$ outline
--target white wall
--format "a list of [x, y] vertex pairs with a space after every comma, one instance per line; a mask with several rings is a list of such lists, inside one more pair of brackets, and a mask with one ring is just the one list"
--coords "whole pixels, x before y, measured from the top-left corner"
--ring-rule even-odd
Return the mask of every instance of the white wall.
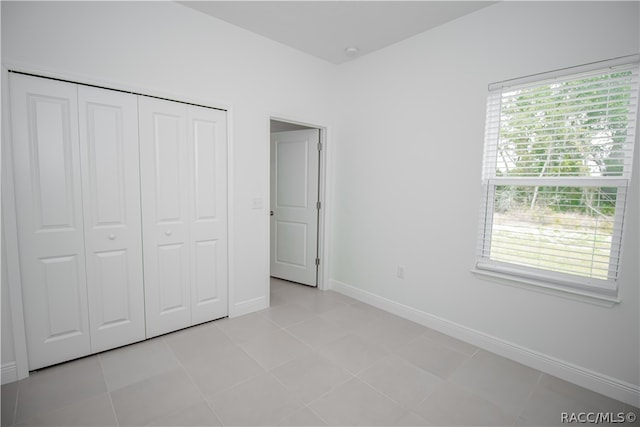
[[[8, 2], [2, 1], [2, 60], [4, 65], [57, 74], [83, 82], [87, 79], [109, 86], [128, 87], [149, 93], [159, 93], [179, 99], [195, 100], [208, 105], [228, 107], [231, 113], [230, 143], [233, 156], [231, 183], [233, 192], [231, 241], [234, 245], [234, 262], [231, 273], [233, 291], [230, 312], [237, 314], [266, 307], [268, 302], [269, 270], [269, 211], [252, 209], [252, 198], [262, 198], [268, 207], [268, 182], [270, 115], [325, 126], [332, 125], [330, 102], [335, 69], [332, 65], [172, 2]], [[10, 338], [2, 330], [3, 357], [12, 355]], [[6, 301], [3, 279], [3, 308]]]
[[[640, 358], [638, 246], [638, 167], [637, 156], [624, 234], [625, 251], [619, 285], [622, 303], [609, 308], [478, 279], [470, 271], [474, 265], [480, 198], [480, 184], [486, 99], [488, 83], [640, 52], [639, 2], [509, 2], [495, 5], [340, 67], [345, 96], [340, 104], [339, 141], [335, 155], [334, 178], [336, 182], [331, 250], [332, 276], [338, 289], [382, 303], [404, 305], [455, 329], [493, 337], [507, 346], [513, 345], [528, 353], [538, 353], [567, 367], [574, 364], [586, 376], [592, 370], [604, 383], [610, 378], [619, 388], [638, 391]], [[405, 266], [405, 280], [395, 278], [398, 264]]]

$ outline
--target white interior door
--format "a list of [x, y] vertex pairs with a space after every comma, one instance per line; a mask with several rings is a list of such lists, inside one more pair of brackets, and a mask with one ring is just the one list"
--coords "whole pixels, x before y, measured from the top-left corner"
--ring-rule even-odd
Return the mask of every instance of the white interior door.
[[191, 284], [192, 323], [195, 324], [224, 317], [228, 314], [227, 277], [227, 137], [226, 112], [203, 107], [189, 106], [187, 110], [189, 174], [189, 233]]
[[14, 162], [15, 188], [22, 284], [29, 369], [34, 369], [90, 354], [90, 339], [88, 315], [82, 206], [80, 156], [78, 130], [77, 85], [15, 74], [10, 74], [11, 124]]
[[271, 276], [316, 287], [317, 270], [316, 261], [317, 253], [318, 209], [319, 129], [310, 129], [275, 133], [271, 134], [271, 215]]
[[98, 352], [145, 339], [145, 332], [140, 195], [137, 107], [136, 95], [78, 85], [80, 142], [83, 188], [85, 243], [90, 329], [92, 352]]
[[141, 180], [146, 316], [147, 338], [189, 326], [191, 322], [191, 310], [188, 214], [189, 189], [187, 131], [187, 109], [185, 104], [146, 97], [139, 97], [140, 166]]

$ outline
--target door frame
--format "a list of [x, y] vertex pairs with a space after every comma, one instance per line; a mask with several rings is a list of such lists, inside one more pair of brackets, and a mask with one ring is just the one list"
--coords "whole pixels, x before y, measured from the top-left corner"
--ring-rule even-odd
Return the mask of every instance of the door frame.
[[6, 378], [6, 383], [24, 379], [29, 376], [29, 368], [24, 318], [16, 211], [15, 194], [11, 141], [9, 83], [9, 75], [10, 71], [86, 85], [149, 96], [193, 104], [226, 111], [227, 131], [227, 227], [228, 318], [238, 316], [236, 307], [232, 304], [235, 294], [235, 276], [234, 272], [235, 260], [234, 207], [234, 196], [233, 165], [234, 161], [233, 140], [233, 106], [222, 103], [173, 92], [165, 92], [138, 86], [132, 86], [117, 82], [98, 79], [85, 75], [79, 75], [48, 69], [42, 69], [20, 63], [5, 61], [0, 65], [1, 99], [2, 113], [1, 118], [2, 126], [0, 150], [0, 165], [1, 199], [0, 220], [5, 247], [6, 264], [11, 315], [15, 361], [0, 366], [0, 381]]
[[9, 300], [11, 315], [14, 352], [15, 359], [14, 366], [2, 366], [2, 379], [6, 378], [8, 382], [20, 380], [29, 377], [28, 358], [24, 317], [20, 265], [18, 244], [17, 219], [14, 184], [13, 157], [11, 140], [9, 82], [9, 68], [3, 64], [2, 69], [2, 137], [1, 152], [2, 160], [1, 164], [2, 172], [1, 180], [2, 192], [2, 208], [0, 212], [2, 219], [2, 237], [4, 244], [6, 276], [9, 282], [8, 286]]
[[[273, 114], [269, 117], [267, 124], [269, 130], [267, 142], [269, 155], [267, 161], [268, 177], [266, 184], [266, 192], [269, 196], [266, 203], [269, 207], [272, 198], [270, 186], [271, 172], [270, 156], [271, 144], [271, 121], [274, 120], [291, 124], [303, 126], [319, 130], [319, 137], [322, 148], [319, 155], [318, 198], [321, 204], [321, 208], [318, 215], [317, 234], [318, 238], [317, 247], [318, 247], [317, 256], [320, 260], [317, 270], [317, 280], [316, 287], [320, 290], [329, 290], [328, 274], [329, 270], [328, 255], [328, 224], [329, 220], [328, 209], [328, 170], [330, 147], [328, 143], [329, 128], [326, 126], [298, 120], [286, 116]], [[271, 246], [270, 217], [267, 213], [266, 218], [267, 228], [269, 231], [269, 238], [267, 244], [267, 265], [270, 265], [271, 253]], [[267, 298], [267, 306], [270, 306], [270, 268], [269, 268], [267, 280], [266, 294]]]

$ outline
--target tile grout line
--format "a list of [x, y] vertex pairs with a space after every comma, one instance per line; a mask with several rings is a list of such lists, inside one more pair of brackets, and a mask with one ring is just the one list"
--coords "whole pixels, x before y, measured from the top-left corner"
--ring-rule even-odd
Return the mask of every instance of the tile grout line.
[[523, 414], [527, 407], [527, 406], [535, 391], [538, 387], [539, 386], [542, 379], [543, 373], [540, 371], [538, 371], [538, 376], [530, 391], [526, 399], [525, 398], [523, 404], [522, 408], [516, 418], [514, 422], [515, 426], [521, 418]]
[[[224, 330], [220, 330], [232, 343], [232, 345], [239, 349], [242, 352], [260, 368], [262, 372], [250, 376], [227, 387], [217, 391], [215, 394], [219, 394], [227, 392], [248, 382], [264, 374], [269, 373], [267, 369], [265, 368], [253, 357], [238, 343], [226, 332]], [[211, 405], [209, 401], [204, 394], [196, 384], [196, 387], [203, 397], [208, 407], [209, 407], [219, 420], [222, 426], [226, 426], [221, 418]], [[187, 373], [191, 381], [193, 381], [192, 377]], [[233, 319], [229, 319], [230, 321]]]
[[364, 384], [377, 393], [383, 396], [393, 402], [397, 406], [404, 410], [411, 411], [413, 410], [407, 407], [406, 407], [396, 400], [382, 391], [378, 389], [364, 379], [357, 376], [356, 375], [356, 379], [357, 379]]
[[[447, 380], [442, 380], [441, 383], [437, 384], [432, 391], [425, 396], [419, 403], [415, 405], [415, 408], [418, 408], [420, 406], [430, 398], [432, 397], [436, 390], [444, 386], [447, 382]], [[417, 415], [421, 416], [426, 421], [431, 424], [434, 424], [430, 422], [432, 421], [419, 414]], [[416, 411], [410, 410], [414, 413]]]
[[[474, 350], [471, 354], [467, 354], [460, 350], [455, 348], [451, 345], [445, 344], [447, 343], [440, 342], [436, 339], [429, 336], [427, 332], [422, 332], [419, 336], [426, 339], [430, 342], [434, 344], [444, 348], [455, 352], [463, 356], [468, 359], [475, 357], [479, 353], [481, 349], [477, 347], [460, 340], [457, 340], [474, 348]], [[457, 339], [453, 337], [446, 334], [441, 334], [456, 341]]]
[[[30, 415], [24, 419], [19, 423], [23, 424], [31, 419], [44, 416], [50, 413], [56, 413], [76, 404], [101, 396], [102, 392], [97, 394], [83, 397], [76, 401], [72, 401], [67, 403], [62, 406], [39, 412], [34, 415]], [[114, 407], [111, 400], [110, 392], [107, 385], [99, 355], [100, 354], [95, 354], [82, 357], [74, 360], [88, 360], [94, 357], [98, 359], [98, 364], [100, 368], [100, 372], [105, 386], [105, 391], [109, 396], [110, 401], [112, 405], [112, 410], [114, 411]], [[42, 368], [45, 369], [52, 369], [59, 365], [54, 365], [54, 366]], [[114, 416], [116, 421], [116, 427], [120, 427], [114, 412]], [[18, 420], [14, 419], [13, 427], [14, 427], [18, 424]], [[17, 412], [18, 396], [17, 394], [16, 399], [16, 412]], [[66, 362], [59, 364], [62, 365], [66, 364]], [[34, 374], [37, 372], [33, 370]], [[15, 417], [17, 417], [17, 413], [16, 413]]]
[[351, 377], [343, 381], [338, 383], [333, 387], [329, 390], [323, 393], [303, 406], [308, 408], [324, 422], [328, 425], [330, 425], [328, 421], [318, 414], [311, 406], [313, 403], [319, 401], [327, 396], [339, 388], [351, 381], [358, 378], [352, 374], [347, 370], [345, 370]]
[[[270, 319], [265, 313], [260, 315], [265, 319], [276, 325], [281, 329], [287, 329], [305, 322], [311, 319], [316, 314], [313, 314], [309, 317], [304, 319], [295, 321], [287, 325], [280, 325], [277, 321]], [[307, 311], [311, 312], [312, 311], [303, 306], [295, 303], [286, 302], [286, 303], [272, 307], [270, 307], [262, 311], [270, 310], [270, 308], [290, 306], [296, 307], [302, 309], [303, 311]]]
[[120, 423], [116, 412], [108, 382], [107, 381], [102, 361], [102, 358], [100, 354], [97, 355], [98, 361], [103, 379], [107, 392], [113, 415], [116, 422], [116, 427], [120, 427]]
[[329, 426], [330, 425], [328, 421], [319, 414], [312, 408], [308, 405], [307, 404], [304, 408], [308, 409], [311, 413], [315, 415], [321, 421], [327, 426]]
[[[400, 356], [396, 354], [391, 353], [369, 367], [362, 371], [354, 377], [356, 378], [377, 392], [388, 398], [395, 403], [400, 407], [410, 412], [416, 412], [413, 410], [420, 405], [433, 394], [434, 390], [440, 386], [447, 381], [439, 376], [420, 367], [413, 365], [411, 362], [407, 361]], [[374, 386], [364, 379], [358, 376], [360, 374], [371, 368], [376, 364], [380, 362], [394, 356], [401, 359], [402, 361], [424, 373], [432, 376], [441, 381], [437, 384], [431, 392], [430, 392], [422, 399], [412, 407], [407, 407], [403, 405], [390, 396], [385, 393]]]
[[468, 359], [464, 362], [448, 375], [448, 376], [444, 381], [455, 387], [459, 388], [461, 390], [470, 394], [495, 407], [507, 415], [513, 415], [514, 419], [513, 424], [517, 423], [520, 416], [524, 410], [527, 402], [541, 378], [542, 373], [536, 369], [538, 376], [534, 382], [526, 398], [522, 402], [522, 409], [520, 409], [519, 413], [514, 412], [510, 412], [507, 408], [502, 406], [502, 403], [498, 403], [486, 398], [475, 390], [464, 384], [461, 384], [451, 379], [455, 372], [462, 368], [465, 364], [470, 363], [472, 358], [468, 356]]
[[[408, 412], [412, 412], [412, 410], [405, 407], [394, 399], [387, 395], [356, 375], [353, 375], [353, 377], [341, 383], [316, 399], [314, 401], [310, 402], [308, 406], [312, 403], [326, 396], [340, 387], [346, 384], [351, 381], [355, 380], [360, 382], [370, 389], [374, 392], [387, 399], [390, 401], [401, 410]], [[320, 418], [321, 420], [326, 422], [321, 416]], [[310, 408], [312, 411], [314, 409]]]
[[[478, 348], [475, 349], [472, 356], [468, 355], [442, 343], [438, 342], [426, 335], [426, 332], [422, 332], [417, 337], [413, 338], [403, 345], [402, 347], [406, 347], [415, 342], [421, 339], [425, 339], [434, 345], [464, 356], [465, 360], [444, 378], [440, 375], [418, 366], [411, 361], [407, 359], [397, 352], [392, 352], [391, 354], [396, 356], [409, 365], [419, 370], [435, 377], [440, 380], [440, 383], [435, 386], [428, 394], [415, 405], [413, 409], [409, 409], [410, 412], [415, 412], [414, 409], [419, 407], [425, 402], [432, 397], [433, 394], [447, 383], [452, 384], [449, 379], [454, 372], [458, 370], [462, 366], [470, 361], [473, 356], [478, 352]], [[431, 424], [431, 421], [420, 414], [417, 414], [427, 422]], [[362, 381], [369, 385], [366, 381]]]
[[[310, 345], [301, 340], [288, 330], [289, 325], [286, 328], [279, 325], [273, 321], [261, 315], [263, 319], [272, 323], [280, 328], [276, 331], [270, 332], [268, 333], [282, 332], [307, 348], [312, 354], [319, 355], [318, 351]], [[258, 364], [262, 368], [268, 373], [273, 370], [278, 368], [296, 359], [295, 357], [292, 359], [287, 360], [273, 367], [268, 368], [263, 366], [258, 360], [249, 354], [241, 344], [236, 344], [244, 353]], [[296, 324], [303, 323], [303, 321]]]
[[17, 419], [17, 412], [20, 395], [21, 389], [21, 385], [22, 381], [18, 381], [18, 383], [16, 393], [16, 398], [13, 409], [13, 416], [11, 425], [12, 427], [16, 425]]
[[282, 331], [292, 338], [306, 347], [314, 354], [316, 355], [320, 355], [318, 350], [317, 350], [310, 345], [300, 339], [287, 329], [283, 328]]
[[[175, 353], [173, 349], [166, 340], [165, 337], [161, 337], [164, 344], [172, 354], [178, 365], [183, 371], [186, 375], [192, 384], [198, 391], [204, 402], [218, 420], [221, 426], [223, 427], [226, 426], [216, 411], [211, 406], [208, 400], [189, 372], [180, 360]], [[180, 408], [171, 414], [167, 415], [168, 416], [179, 413]]]
[[[297, 398], [289, 388], [283, 383], [280, 380], [275, 374], [273, 374], [272, 370], [270, 370], [266, 372], [270, 377], [274, 379], [287, 393]], [[306, 403], [301, 399], [300, 398], [301, 407], [297, 409], [293, 412], [282, 417], [282, 418], [278, 420], [276, 424], [279, 425], [287, 418], [291, 416], [302, 409], [306, 408]]]

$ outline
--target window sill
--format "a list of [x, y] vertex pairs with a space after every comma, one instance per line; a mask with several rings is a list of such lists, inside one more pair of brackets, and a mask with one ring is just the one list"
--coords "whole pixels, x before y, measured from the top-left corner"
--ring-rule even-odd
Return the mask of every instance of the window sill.
[[604, 307], [613, 307], [621, 302], [618, 297], [598, 294], [583, 290], [567, 288], [543, 280], [535, 279], [491, 270], [474, 268], [470, 271], [479, 278], [502, 284], [526, 289], [542, 293], [561, 297], [573, 300], [592, 304]]

